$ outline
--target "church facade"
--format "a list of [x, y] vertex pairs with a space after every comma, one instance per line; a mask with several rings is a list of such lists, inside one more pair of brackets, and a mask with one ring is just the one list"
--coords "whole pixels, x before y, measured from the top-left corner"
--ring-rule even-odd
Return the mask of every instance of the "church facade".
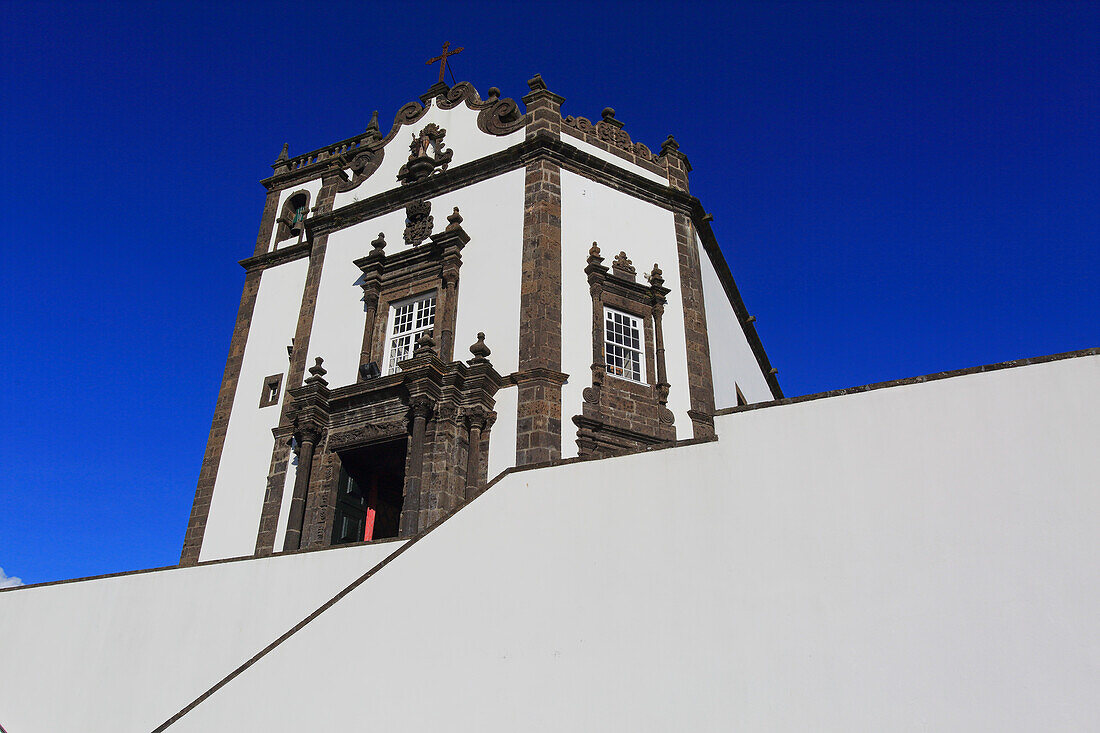
[[577, 458], [600, 458], [714, 435], [713, 416], [718, 409], [782, 398], [780, 387], [710, 227], [710, 216], [689, 190], [690, 164], [671, 135], [656, 152], [632, 140], [610, 107], [595, 121], [561, 114], [562, 99], [536, 75], [520, 105], [491, 88], [483, 99], [470, 83], [438, 84], [399, 110], [389, 131], [383, 134], [376, 114], [363, 134], [294, 158], [285, 147], [263, 184], [267, 191], [255, 251], [241, 263], [246, 272], [243, 293], [181, 558], [183, 564], [416, 535], [478, 494], [489, 480], [508, 469]]
[[1100, 420], [1100, 349], [1089, 349], [784, 399], [700, 204], [688, 191], [688, 161], [670, 138], [657, 153], [631, 140], [610, 108], [595, 122], [560, 114], [561, 99], [535, 77], [521, 103], [443, 83], [400, 110], [388, 134], [373, 121], [363, 134], [302, 156], [280, 155], [270, 178], [255, 252], [243, 262], [246, 282], [180, 564], [0, 591], [0, 733], [360, 730], [504, 731], [525, 730], [1092, 730], [1100, 727], [1096, 565]]

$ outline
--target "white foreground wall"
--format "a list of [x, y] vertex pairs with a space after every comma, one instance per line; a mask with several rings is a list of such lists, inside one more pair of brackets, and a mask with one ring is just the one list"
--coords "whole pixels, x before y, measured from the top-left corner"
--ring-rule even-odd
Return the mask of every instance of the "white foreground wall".
[[[736, 413], [716, 418], [717, 442], [512, 474], [422, 539], [170, 727], [172, 732], [336, 730], [518, 730], [862, 730], [1094, 730], [1100, 727], [1100, 573], [1096, 557], [1100, 503], [1100, 356], [1089, 356]], [[157, 608], [119, 583], [117, 593], [75, 598], [47, 597], [76, 585], [0, 593], [1, 721], [10, 732], [146, 730], [106, 710], [124, 695], [140, 698], [182, 684], [145, 636], [157, 634]], [[69, 680], [93, 665], [97, 696], [70, 684], [35, 684], [12, 666], [38, 665], [39, 649], [54, 650], [51, 668]], [[59, 604], [76, 605], [60, 640], [42, 622]], [[271, 562], [259, 560], [160, 574], [180, 579]], [[190, 653], [210, 654], [212, 672], [224, 669], [231, 655], [197, 638]], [[56, 726], [59, 706], [88, 706], [83, 726]], [[197, 582], [187, 596], [200, 608], [217, 588]], [[130, 655], [96, 659], [116, 644], [134, 647]], [[306, 556], [336, 563], [345, 549]], [[37, 599], [37, 613], [14, 612]]]
[[388, 542], [289, 555], [196, 566], [13, 590], [0, 594], [0, 724], [8, 733], [149, 732], [221, 678], [295, 625], [363, 572], [391, 553], [399, 543]]

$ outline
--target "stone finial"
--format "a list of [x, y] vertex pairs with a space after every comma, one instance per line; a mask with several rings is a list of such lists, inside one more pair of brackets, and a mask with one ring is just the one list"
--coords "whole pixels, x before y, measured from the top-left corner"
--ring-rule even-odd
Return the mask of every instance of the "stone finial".
[[426, 331], [421, 336], [416, 343], [414, 351], [414, 357], [417, 357], [429, 354], [434, 354], [434, 350], [436, 343], [430, 332]]
[[631, 261], [627, 256], [624, 250], [614, 257], [612, 268], [614, 274], [619, 276], [628, 278], [633, 281], [636, 275], [636, 271]]
[[601, 255], [601, 252], [597, 242], [594, 241], [589, 251], [588, 260], [590, 264], [598, 264], [602, 263], [604, 259]]
[[288, 153], [289, 147], [289, 143], [284, 143], [281, 151], [276, 161], [286, 161], [289, 157]]
[[665, 156], [670, 152], [675, 152], [679, 150], [679, 145], [671, 133], [662, 144], [660, 154], [661, 156]]
[[463, 218], [460, 214], [458, 206], [453, 208], [453, 213], [447, 217], [448, 224], [445, 230], [452, 231], [460, 228]]
[[371, 119], [366, 129], [367, 133], [373, 133], [380, 134], [379, 124], [378, 119], [378, 110], [373, 111]]
[[473, 354], [474, 358], [470, 360], [470, 363], [479, 363], [488, 361], [487, 357], [491, 354], [491, 351], [485, 343], [485, 336], [484, 332], [478, 332], [477, 337], [477, 341], [469, 347], [470, 352]]
[[528, 80], [528, 84], [531, 91], [547, 90], [547, 86], [540, 74], [536, 74], [532, 79]]
[[384, 249], [386, 245], [385, 237], [384, 233], [380, 232], [375, 240], [371, 242], [372, 249], [368, 256], [377, 257], [384, 256]]
[[314, 366], [310, 367], [308, 371], [311, 376], [305, 380], [305, 384], [315, 384], [325, 386], [328, 384], [324, 377], [327, 373], [323, 366], [323, 359], [320, 357], [316, 357]]
[[664, 283], [663, 273], [656, 262], [654, 263], [652, 271], [647, 277], [649, 282], [652, 287], [662, 287]]
[[501, 93], [499, 88], [495, 87], [489, 87], [487, 94], [487, 101], [493, 102], [499, 99]]
[[607, 124], [611, 125], [620, 130], [625, 124], [615, 118], [615, 111], [612, 107], [607, 107], [602, 110], [601, 115], [602, 121]]

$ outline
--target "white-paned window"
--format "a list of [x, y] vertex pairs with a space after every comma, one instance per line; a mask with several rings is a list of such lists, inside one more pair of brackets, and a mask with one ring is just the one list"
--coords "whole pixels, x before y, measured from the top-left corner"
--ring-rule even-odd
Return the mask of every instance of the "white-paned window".
[[638, 318], [616, 310], [604, 307], [605, 323], [604, 345], [606, 369], [609, 374], [636, 382], [645, 383], [644, 365], [643, 326]]
[[436, 297], [432, 294], [394, 303], [390, 309], [390, 324], [388, 332], [385, 375], [398, 372], [397, 364], [412, 357], [417, 340], [426, 332], [430, 333], [434, 330]]

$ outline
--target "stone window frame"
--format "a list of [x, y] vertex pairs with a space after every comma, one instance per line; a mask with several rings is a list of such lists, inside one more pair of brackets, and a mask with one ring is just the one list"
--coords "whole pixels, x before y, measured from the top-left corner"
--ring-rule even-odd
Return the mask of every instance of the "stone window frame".
[[388, 352], [388, 336], [391, 308], [395, 302], [436, 292], [436, 314], [432, 337], [442, 361], [450, 361], [453, 355], [462, 249], [469, 238], [460, 226], [461, 218], [456, 209], [448, 219], [449, 225], [442, 233], [431, 235], [429, 243], [408, 248], [391, 255], [385, 254], [385, 236], [380, 233], [368, 255], [353, 262], [363, 274], [358, 283], [363, 290], [364, 322], [358, 382], [367, 379], [366, 366], [373, 361], [382, 372]]
[[264, 408], [278, 404], [282, 395], [282, 390], [283, 372], [275, 375], [271, 375], [264, 378], [259, 403], [259, 408]]
[[[381, 318], [376, 318], [376, 336], [382, 336], [375, 341], [379, 346], [373, 360], [379, 365], [382, 376], [400, 373], [400, 368], [390, 369], [389, 361], [390, 351], [390, 342], [393, 337], [394, 319], [396, 308], [407, 303], [416, 303], [430, 296], [434, 298], [433, 312], [433, 320], [430, 336], [438, 342], [439, 336], [441, 316], [439, 292], [440, 292], [441, 279], [438, 283], [432, 283], [430, 287], [424, 288], [419, 283], [380, 294], [378, 314], [386, 314]], [[413, 294], [403, 295], [409, 290], [417, 291]], [[415, 350], [415, 338], [412, 345]]]

